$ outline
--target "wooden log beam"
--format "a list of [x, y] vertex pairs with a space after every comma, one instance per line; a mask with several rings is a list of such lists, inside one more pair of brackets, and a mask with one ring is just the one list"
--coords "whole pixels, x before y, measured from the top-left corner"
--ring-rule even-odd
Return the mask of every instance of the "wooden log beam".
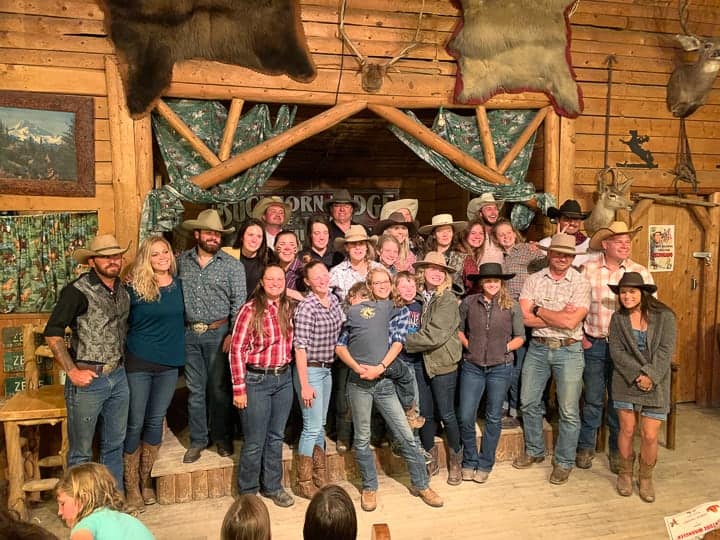
[[414, 121], [397, 108], [383, 105], [368, 104], [368, 108], [379, 116], [385, 119], [439, 153], [456, 165], [479, 177], [493, 183], [502, 185], [511, 183], [508, 178], [496, 171], [491, 169], [471, 156], [463, 152], [455, 146], [443, 139], [425, 126]]
[[[712, 264], [703, 264], [703, 293], [700, 300], [700, 312], [699, 328], [701, 339], [699, 345], [696, 381], [696, 401], [699, 406], [720, 406], [720, 355], [718, 349], [717, 333], [718, 303], [720, 299], [720, 289], [718, 285], [718, 258], [720, 254], [720, 207], [713, 207], [708, 210], [692, 205], [691, 210], [701, 210], [708, 215], [708, 228], [704, 230], [703, 241], [703, 250], [710, 253]], [[711, 203], [720, 203], [720, 193], [713, 193], [710, 198]]]
[[499, 165], [497, 170], [501, 173], [504, 173], [522, 150], [525, 145], [536, 131], [545, 118], [551, 107], [544, 107], [537, 112], [537, 113], [530, 123], [526, 127], [505, 156]]
[[631, 221], [630, 225], [637, 223], [643, 218], [653, 204], [655, 202], [651, 199], [642, 199], [636, 203], [630, 214]]
[[218, 156], [221, 161], [225, 161], [229, 158], [232, 145], [244, 102], [242, 99], [237, 98], [233, 98], [231, 103], [226, 122]]
[[196, 136], [193, 132], [177, 114], [160, 98], [155, 107], [157, 111], [180, 136], [184, 138], [199, 155], [211, 166], [215, 166], [221, 163], [220, 159], [210, 150], [200, 138]]
[[[560, 129], [559, 153], [558, 157], [559, 163], [559, 173], [557, 195], [557, 203], [560, 204], [567, 199], [576, 198], [576, 182], [575, 178], [576, 164], [576, 120], [563, 117], [559, 117]], [[549, 114], [551, 117], [557, 113], [553, 112]]]
[[711, 224], [709, 214], [707, 210], [703, 208], [696, 206], [690, 206], [689, 208], [698, 221], [702, 227], [705, 234], [707, 235], [711, 228]]
[[478, 125], [478, 129], [483, 149], [484, 159], [486, 165], [493, 170], [497, 170], [497, 164], [492, 135], [488, 120], [486, 108], [483, 106], [476, 106], [476, 116]]
[[696, 199], [689, 199], [681, 197], [667, 196], [649, 193], [637, 193], [632, 195], [639, 199], [651, 199], [657, 202], [675, 205], [685, 205], [707, 207], [714, 207], [719, 205], [717, 203]]
[[[561, 126], [560, 122], [560, 118], [554, 111], [550, 111], [546, 116], [544, 123], [544, 172], [543, 176], [544, 182], [542, 189], [545, 192], [559, 198], [560, 171], [560, 130]], [[551, 235], [556, 231], [551, 228], [550, 220], [542, 220], [545, 235]]]
[[268, 140], [236, 156], [230, 158], [216, 166], [196, 176], [191, 180], [198, 186], [206, 189], [232, 177], [240, 172], [261, 162], [339, 123], [366, 108], [367, 104], [365, 101], [355, 101], [335, 106], [312, 118], [307, 120]]

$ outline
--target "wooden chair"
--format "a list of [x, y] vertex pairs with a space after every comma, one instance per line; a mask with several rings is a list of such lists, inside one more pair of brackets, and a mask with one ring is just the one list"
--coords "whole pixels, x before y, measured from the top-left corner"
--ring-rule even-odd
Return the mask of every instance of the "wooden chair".
[[[23, 326], [23, 350], [25, 365], [26, 389], [13, 395], [0, 410], [0, 422], [4, 422], [4, 429], [7, 453], [9, 489], [8, 507], [17, 512], [22, 519], [28, 520], [27, 499], [38, 500], [40, 492], [53, 489], [58, 482], [59, 478], [42, 478], [40, 469], [52, 467], [66, 467], [67, 439], [67, 415], [64, 396], [64, 387], [60, 385], [39, 386], [38, 355], [53, 358], [47, 346], [36, 346], [36, 335], [43, 332], [43, 326], [27, 324]], [[61, 431], [61, 444], [59, 453], [55, 455], [40, 457], [40, 425], [57, 425], [59, 422]]]
[[371, 540], [391, 540], [390, 530], [388, 525], [384, 523], [374, 524], [373, 523], [371, 533]]

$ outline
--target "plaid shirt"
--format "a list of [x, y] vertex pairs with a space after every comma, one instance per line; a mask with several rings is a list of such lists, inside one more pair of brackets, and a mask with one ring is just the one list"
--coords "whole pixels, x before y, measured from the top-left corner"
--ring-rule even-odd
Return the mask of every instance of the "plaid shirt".
[[504, 258], [502, 264], [503, 271], [506, 273], [516, 273], [515, 277], [507, 281], [507, 286], [509, 294], [514, 300], [518, 300], [524, 284], [530, 274], [528, 270], [528, 265], [534, 261], [545, 257], [545, 253], [537, 248], [533, 249], [529, 243], [517, 243], [504, 252]]
[[[364, 282], [367, 274], [361, 274], [353, 268], [349, 260], [345, 260], [331, 269], [329, 287], [340, 300], [344, 301], [350, 288], [357, 282]], [[375, 261], [370, 261], [367, 266], [368, 270], [378, 267], [383, 268], [382, 264]]]
[[591, 285], [591, 299], [590, 308], [584, 324], [584, 330], [587, 335], [597, 338], [607, 338], [611, 317], [618, 307], [617, 295], [612, 292], [607, 284], [617, 284], [626, 272], [637, 272], [641, 274], [646, 284], [655, 284], [652, 276], [645, 267], [628, 259], [624, 261], [616, 271], [611, 271], [606, 264], [605, 257], [603, 253], [598, 257], [585, 263], [583, 274], [589, 281]]
[[246, 394], [245, 376], [246, 372], [246, 365], [262, 368], [272, 368], [281, 367], [290, 363], [293, 334], [292, 327], [286, 335], [281, 332], [278, 319], [278, 307], [276, 303], [269, 302], [263, 316], [263, 334], [258, 336], [250, 326], [254, 311], [255, 300], [251, 300], [240, 309], [233, 331], [229, 359], [233, 390], [233, 396], [238, 397]]
[[306, 298], [298, 304], [294, 317], [294, 349], [306, 349], [307, 361], [332, 363], [334, 358], [334, 348], [341, 329], [344, 317], [337, 298], [334, 294], [329, 295], [330, 304], [329, 309], [322, 305], [314, 293], [310, 292]]

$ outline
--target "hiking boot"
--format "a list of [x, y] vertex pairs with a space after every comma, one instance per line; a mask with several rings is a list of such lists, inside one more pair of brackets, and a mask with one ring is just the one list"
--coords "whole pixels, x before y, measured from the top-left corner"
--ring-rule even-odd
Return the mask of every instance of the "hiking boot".
[[545, 457], [543, 456], [532, 456], [524, 452], [513, 461], [512, 466], [517, 469], [526, 469], [530, 467], [534, 464], [540, 463], [544, 461]]
[[595, 453], [593, 449], [589, 448], [582, 448], [577, 450], [575, 462], [577, 467], [581, 469], [590, 469], [592, 466], [592, 461], [595, 457]]
[[367, 512], [371, 512], [375, 510], [377, 506], [377, 502], [376, 491], [372, 490], [363, 490], [361, 496], [361, 508]]
[[561, 485], [567, 483], [570, 475], [571, 469], [567, 469], [562, 467], [558, 464], [554, 464], [552, 472], [549, 479], [549, 482], [555, 485]]
[[442, 507], [444, 503], [441, 497], [429, 487], [423, 490], [412, 487], [411, 486], [410, 491], [412, 495], [420, 497], [424, 503], [432, 507]]

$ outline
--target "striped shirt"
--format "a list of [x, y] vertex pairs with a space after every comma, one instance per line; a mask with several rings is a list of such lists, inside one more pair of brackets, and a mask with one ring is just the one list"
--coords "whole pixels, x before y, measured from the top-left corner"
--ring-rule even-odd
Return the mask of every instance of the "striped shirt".
[[259, 368], [272, 368], [281, 367], [290, 363], [293, 334], [292, 328], [285, 335], [281, 331], [278, 319], [278, 305], [274, 302], [269, 302], [263, 314], [263, 334], [258, 336], [250, 325], [254, 312], [255, 300], [251, 300], [240, 309], [233, 331], [229, 359], [233, 391], [235, 397], [246, 395], [245, 377], [247, 365]]
[[642, 276], [645, 284], [654, 284], [653, 277], [645, 267], [628, 259], [622, 262], [617, 270], [613, 271], [607, 266], [605, 257], [602, 253], [600, 256], [585, 263], [583, 270], [583, 275], [591, 284], [591, 301], [589, 310], [584, 323], [584, 332], [591, 337], [600, 338], [607, 337], [610, 323], [613, 313], [618, 309], [618, 302], [617, 297], [608, 286], [608, 284], [617, 284], [626, 272], [639, 272]]
[[334, 350], [342, 325], [344, 317], [337, 296], [329, 294], [329, 309], [322, 305], [314, 293], [310, 292], [306, 298], [298, 304], [294, 317], [294, 349], [302, 349], [306, 351], [308, 361], [332, 363], [334, 358]]

